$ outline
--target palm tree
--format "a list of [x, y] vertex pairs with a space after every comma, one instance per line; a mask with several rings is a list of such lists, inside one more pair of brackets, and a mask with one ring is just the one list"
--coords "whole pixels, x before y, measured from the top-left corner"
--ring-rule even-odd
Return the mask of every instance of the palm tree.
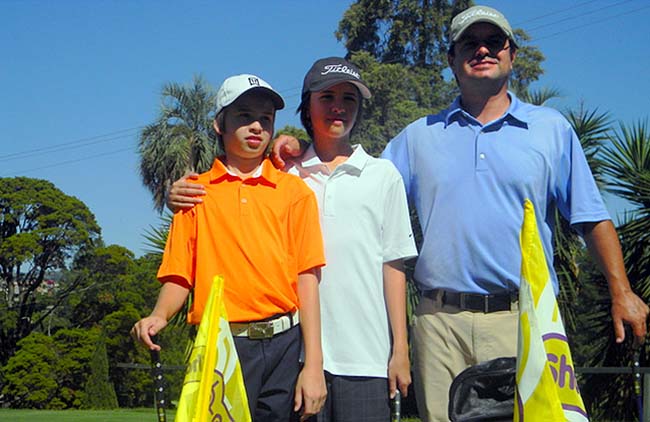
[[618, 131], [614, 132], [611, 138], [611, 147], [605, 150], [603, 154], [604, 173], [612, 179], [609, 185], [609, 191], [632, 203], [636, 208], [627, 214], [625, 220], [620, 226], [619, 231], [625, 252], [626, 264], [633, 286], [646, 302], [650, 299], [650, 133], [647, 126], [647, 122], [639, 122], [629, 127], [620, 123]]
[[587, 159], [589, 166], [598, 186], [602, 189], [605, 185], [602, 162], [599, 157], [599, 153], [605, 143], [609, 140], [609, 136], [611, 129], [611, 119], [609, 113], [605, 112], [599, 112], [597, 108], [592, 110], [586, 108], [582, 103], [577, 110], [570, 110], [565, 113], [565, 117], [569, 120], [579, 138]]
[[[650, 299], [650, 135], [646, 123], [637, 123], [630, 127], [620, 123], [617, 131], [612, 131], [609, 136], [610, 143], [600, 151], [602, 174], [605, 177], [609, 191], [630, 202], [636, 207], [633, 211], [627, 212], [623, 222], [618, 228], [629, 278], [633, 288], [647, 304]], [[593, 280], [594, 291], [590, 300], [582, 307], [585, 311], [582, 317], [585, 323], [582, 328], [591, 340], [588, 366], [631, 366], [634, 352], [630, 332], [626, 334], [627, 341], [622, 345], [615, 344], [611, 325], [609, 297], [606, 284], [598, 281], [603, 278], [599, 274], [591, 273], [584, 278]], [[582, 391], [593, 401], [592, 416], [615, 420], [633, 420], [633, 393], [630, 374], [612, 377], [605, 382], [599, 375], [586, 375]], [[642, 366], [646, 366], [649, 348], [644, 344]]]
[[[578, 312], [575, 305], [582, 288], [581, 268], [586, 265], [586, 255], [583, 245], [576, 232], [572, 230], [569, 223], [556, 210], [554, 238], [555, 243], [554, 254], [554, 265], [560, 281], [560, 290], [558, 300], [567, 328], [571, 332], [576, 332], [578, 323]], [[607, 138], [611, 125], [611, 120], [607, 112], [600, 112], [596, 109], [590, 110], [581, 105], [577, 110], [570, 110], [564, 113], [578, 137], [593, 175], [599, 187], [604, 187], [602, 163], [598, 158], [598, 154]]]
[[195, 76], [191, 85], [186, 86], [175, 83], [168, 83], [163, 87], [161, 108], [157, 120], [143, 129], [139, 139], [140, 171], [143, 183], [152, 192], [155, 208], [161, 213], [165, 204], [165, 195], [171, 183], [190, 171], [204, 172], [208, 170], [218, 152], [218, 146], [212, 124], [216, 102], [216, 95], [212, 87], [199, 76]]
[[531, 89], [519, 90], [521, 89], [515, 91], [518, 98], [522, 101], [541, 106], [546, 104], [549, 100], [560, 97], [561, 93], [558, 89], [546, 87], [538, 90], [529, 90]]

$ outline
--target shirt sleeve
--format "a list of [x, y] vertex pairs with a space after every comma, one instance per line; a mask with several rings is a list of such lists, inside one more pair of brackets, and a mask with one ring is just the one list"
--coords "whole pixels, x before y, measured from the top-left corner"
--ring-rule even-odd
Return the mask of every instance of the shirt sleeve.
[[323, 242], [317, 203], [314, 193], [301, 181], [298, 181], [304, 185], [301, 194], [293, 205], [290, 211], [290, 224], [295, 246], [294, 252], [296, 263], [296, 269], [298, 273], [302, 272], [325, 265], [325, 260]]
[[382, 152], [381, 157], [392, 162], [402, 176], [403, 182], [407, 194], [410, 198], [411, 192], [411, 186], [410, 182], [411, 178], [410, 169], [410, 160], [408, 148], [408, 127], [407, 127], [388, 143], [384, 151]]
[[611, 219], [605, 206], [579, 140], [576, 134], [567, 122], [565, 131], [563, 148], [557, 175], [555, 189], [557, 206], [563, 216], [572, 225], [589, 222], [596, 222]]
[[390, 175], [388, 186], [384, 201], [384, 219], [382, 224], [383, 256], [383, 261], [387, 262], [399, 259], [407, 259], [417, 256], [417, 251], [412, 230], [404, 185], [398, 172], [391, 163], [387, 163], [387, 167]]
[[157, 277], [162, 283], [170, 281], [176, 282], [188, 288], [194, 287], [195, 274], [196, 252], [196, 206], [192, 209], [178, 212], [174, 215], [168, 235], [161, 265], [158, 271]]

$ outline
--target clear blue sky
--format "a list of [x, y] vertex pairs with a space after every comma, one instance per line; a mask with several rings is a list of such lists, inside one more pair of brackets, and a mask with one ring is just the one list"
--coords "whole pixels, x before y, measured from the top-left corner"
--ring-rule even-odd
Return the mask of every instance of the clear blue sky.
[[[142, 187], [138, 173], [137, 138], [139, 128], [155, 119], [160, 101], [160, 88], [168, 81], [188, 83], [195, 74], [201, 74], [216, 88], [230, 74], [255, 73], [267, 80], [284, 95], [288, 108], [278, 114], [276, 127], [300, 123], [294, 114], [304, 73], [316, 58], [346, 53], [333, 34], [342, 15], [352, 1], [334, 0], [323, 2], [305, 0], [191, 1], [39, 0], [0, 0], [0, 177], [27, 176], [50, 180], [61, 190], [82, 200], [96, 216], [106, 243], [124, 245], [140, 256], [144, 251], [143, 231], [158, 223], [158, 214], [153, 211], [150, 193]], [[615, 119], [629, 123], [648, 119], [650, 102], [650, 56], [646, 50], [650, 44], [650, 3], [646, 0], [547, 1], [531, 0], [482, 2], [504, 12], [513, 26], [527, 30], [546, 57], [544, 77], [533, 87], [555, 87], [564, 95], [553, 104], [560, 109], [577, 106], [582, 100], [588, 106], [610, 111]], [[615, 214], [623, 208], [620, 202], [607, 198], [609, 211]]]

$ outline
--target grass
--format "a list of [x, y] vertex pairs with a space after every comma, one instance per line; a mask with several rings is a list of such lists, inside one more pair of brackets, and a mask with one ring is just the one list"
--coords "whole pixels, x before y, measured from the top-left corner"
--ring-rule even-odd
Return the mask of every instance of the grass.
[[[157, 415], [154, 409], [127, 409], [105, 410], [42, 410], [20, 409], [0, 409], [0, 421], [5, 422], [32, 422], [36, 421], [59, 422], [111, 422], [119, 420], [121, 422], [157, 422]], [[173, 422], [174, 418], [174, 411], [167, 411], [167, 422]], [[402, 418], [402, 422], [420, 422], [419, 418]]]
[[[0, 409], [0, 421], [23, 422], [45, 421], [50, 422], [111, 422], [115, 421], [126, 422], [157, 422], [157, 415], [154, 409], [127, 409], [105, 410], [42, 410], [20, 409]], [[170, 422], [174, 421], [173, 411], [167, 411], [167, 420]]]

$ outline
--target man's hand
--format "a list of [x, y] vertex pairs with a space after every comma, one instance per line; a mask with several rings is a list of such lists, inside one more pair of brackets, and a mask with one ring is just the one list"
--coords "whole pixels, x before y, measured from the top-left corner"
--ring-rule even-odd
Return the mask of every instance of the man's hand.
[[205, 188], [203, 185], [191, 182], [191, 180], [197, 180], [199, 174], [191, 173], [174, 182], [168, 193], [167, 206], [174, 213], [182, 209], [188, 209], [193, 207], [197, 204], [203, 202], [202, 198], [200, 197], [206, 194]]
[[408, 393], [408, 388], [411, 383], [410, 364], [408, 356], [408, 351], [405, 353], [393, 353], [390, 359], [388, 369], [389, 391], [390, 397], [392, 400], [395, 396], [396, 387], [400, 390], [402, 397], [406, 397]]
[[584, 239], [588, 249], [607, 281], [612, 302], [611, 312], [614, 328], [616, 343], [622, 343], [625, 339], [624, 323], [630, 324], [637, 345], [644, 344], [647, 331], [647, 319], [649, 312], [649, 308], [632, 290], [625, 270], [623, 256], [617, 233], [611, 220], [605, 220], [597, 222], [583, 224]]
[[324, 376], [322, 369], [312, 369], [306, 366], [300, 372], [296, 385], [294, 400], [294, 411], [301, 411], [300, 421], [305, 421], [310, 417], [318, 413], [324, 405], [327, 393]]
[[167, 324], [167, 320], [158, 316], [149, 316], [138, 321], [131, 330], [130, 334], [135, 340], [143, 344], [149, 349], [158, 351], [161, 349], [159, 345], [153, 343], [151, 337], [155, 335], [163, 329]]
[[625, 335], [624, 324], [627, 323], [631, 326], [633, 334], [635, 338], [635, 345], [641, 345], [645, 342], [645, 338], [647, 333], [647, 320], [650, 309], [632, 290], [627, 290], [612, 297], [612, 306], [611, 311], [614, 327], [616, 342], [621, 344], [625, 339]]
[[270, 158], [276, 168], [283, 169], [286, 165], [285, 161], [292, 158], [299, 157], [304, 153], [301, 143], [298, 139], [292, 136], [283, 134], [278, 136], [273, 142]]

